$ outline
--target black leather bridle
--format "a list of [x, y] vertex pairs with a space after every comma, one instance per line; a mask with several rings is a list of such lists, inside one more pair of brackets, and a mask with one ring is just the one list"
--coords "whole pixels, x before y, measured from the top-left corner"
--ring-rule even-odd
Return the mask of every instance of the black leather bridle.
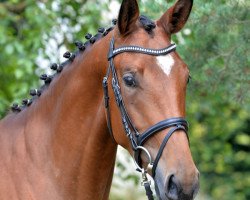
[[[178, 130], [183, 130], [188, 138], [188, 122], [184, 118], [180, 117], [170, 118], [162, 121], [154, 125], [147, 129], [144, 133], [140, 134], [135, 127], [130, 118], [125, 107], [120, 88], [116, 71], [113, 60], [116, 55], [126, 52], [132, 52], [146, 54], [154, 56], [166, 55], [170, 53], [176, 49], [176, 45], [172, 44], [164, 49], [150, 49], [137, 46], [122, 46], [118, 48], [114, 49], [114, 38], [112, 38], [110, 43], [110, 47], [108, 55], [109, 66], [106, 75], [103, 79], [103, 83], [105, 106], [107, 114], [107, 123], [111, 136], [115, 141], [113, 134], [111, 123], [111, 116], [109, 104], [108, 85], [108, 79], [111, 72], [112, 74], [112, 87], [115, 97], [117, 105], [120, 111], [121, 117], [125, 132], [130, 141], [134, 154], [135, 163], [137, 167], [137, 171], [142, 172], [142, 184], [145, 188], [148, 199], [153, 200], [153, 195], [150, 186], [150, 182], [147, 178], [147, 173], [151, 170], [153, 178], [154, 178], [157, 165], [161, 157], [163, 151], [168, 141], [172, 134]], [[152, 136], [158, 132], [168, 128], [171, 128], [166, 135], [161, 145], [156, 157], [154, 161], [152, 159], [150, 154], [147, 149], [143, 147], [144, 143]], [[149, 162], [147, 167], [145, 170], [141, 165], [141, 160], [140, 155], [143, 150], [146, 154]]]

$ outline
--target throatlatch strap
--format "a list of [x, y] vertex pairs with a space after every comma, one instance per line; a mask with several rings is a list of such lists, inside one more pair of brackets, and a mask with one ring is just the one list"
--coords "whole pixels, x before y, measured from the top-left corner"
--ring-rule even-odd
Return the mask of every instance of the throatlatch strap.
[[111, 120], [111, 116], [109, 104], [108, 88], [108, 75], [104, 77], [103, 80], [103, 84], [104, 98], [104, 102], [106, 111], [107, 119], [107, 124], [109, 131], [110, 134], [112, 139], [115, 144], [118, 143], [115, 140], [112, 129]]

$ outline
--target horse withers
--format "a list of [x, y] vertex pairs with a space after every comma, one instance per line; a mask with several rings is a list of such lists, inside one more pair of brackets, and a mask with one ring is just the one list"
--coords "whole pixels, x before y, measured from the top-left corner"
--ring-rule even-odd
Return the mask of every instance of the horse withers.
[[6, 116], [0, 123], [0, 199], [35, 199], [39, 200], [50, 199], [56, 200], [71, 199], [108, 199], [113, 175], [117, 145], [123, 146], [134, 157], [138, 171], [142, 172], [143, 182], [149, 199], [153, 199], [148, 179], [148, 174], [154, 178], [157, 197], [162, 200], [192, 200], [198, 192], [199, 174], [193, 161], [189, 147], [188, 132], [188, 124], [185, 118], [185, 101], [186, 87], [189, 76], [189, 70], [176, 51], [176, 45], [171, 43], [171, 35], [181, 30], [185, 24], [191, 11], [193, 0], [179, 0], [161, 16], [159, 20], [153, 21], [144, 16], [140, 16], [137, 0], [123, 0], [117, 21], [113, 27], [107, 29], [101, 28], [95, 36], [87, 35], [88, 42], [83, 43], [79, 42], [75, 43], [79, 50], [73, 53], [67, 52], [64, 56], [69, 60], [61, 65], [54, 64], [50, 67], [57, 72], [52, 76], [42, 75], [41, 79], [45, 81], [45, 85], [40, 89], [31, 91], [33, 98], [24, 100], [22, 106], [14, 105], [12, 108], [13, 112]]

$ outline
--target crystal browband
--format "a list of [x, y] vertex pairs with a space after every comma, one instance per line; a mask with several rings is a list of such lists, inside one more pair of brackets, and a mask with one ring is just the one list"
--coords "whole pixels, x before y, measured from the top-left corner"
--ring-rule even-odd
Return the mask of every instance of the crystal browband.
[[164, 55], [168, 54], [176, 49], [176, 44], [171, 44], [171, 45], [165, 48], [161, 49], [150, 49], [137, 46], [125, 46], [119, 47], [111, 52], [113, 53], [109, 54], [109, 59], [121, 53], [126, 52], [133, 52], [146, 54], [155, 56]]

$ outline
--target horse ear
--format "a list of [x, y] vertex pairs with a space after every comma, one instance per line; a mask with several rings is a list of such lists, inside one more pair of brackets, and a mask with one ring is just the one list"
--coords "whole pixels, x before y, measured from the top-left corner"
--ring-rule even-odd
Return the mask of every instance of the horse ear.
[[178, 0], [175, 4], [175, 5], [168, 9], [158, 21], [159, 24], [163, 26], [166, 32], [170, 34], [176, 33], [182, 29], [186, 23], [190, 14], [192, 8], [193, 2], [193, 0]]
[[118, 19], [118, 27], [121, 35], [126, 35], [130, 33], [132, 31], [139, 16], [139, 7], [137, 1], [138, 0], [123, 0], [123, 1], [120, 8]]

